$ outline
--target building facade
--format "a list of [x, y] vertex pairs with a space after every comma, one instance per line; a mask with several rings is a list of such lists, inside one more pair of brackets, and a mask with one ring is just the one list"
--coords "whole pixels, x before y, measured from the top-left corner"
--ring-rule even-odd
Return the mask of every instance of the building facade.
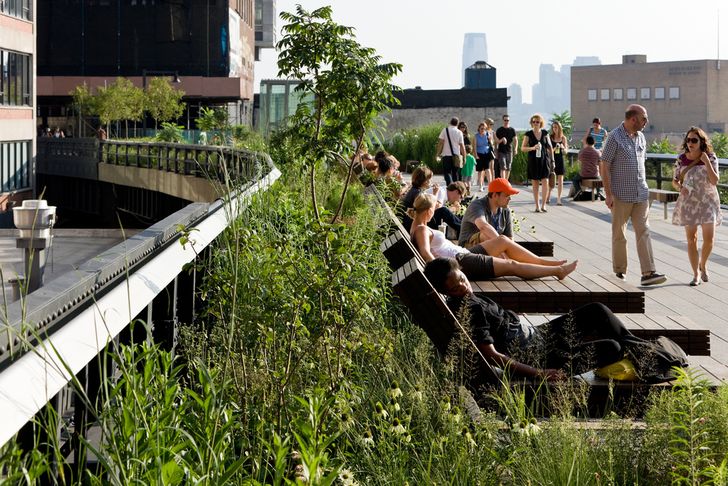
[[252, 105], [254, 86], [255, 35], [256, 13], [253, 0], [226, 0], [217, 2], [132, 0], [121, 2], [107, 0], [79, 1], [38, 0], [38, 82], [39, 126], [65, 125], [66, 110], [70, 102], [69, 91], [84, 83], [92, 89], [111, 83], [119, 76], [128, 78], [137, 86], [142, 87], [150, 76], [162, 76], [181, 80], [175, 87], [184, 91], [187, 108], [180, 122], [185, 125], [193, 124], [202, 106], [227, 107], [232, 124], [250, 124], [252, 120]]
[[636, 102], [646, 107], [649, 115], [649, 122], [644, 131], [648, 141], [660, 138], [681, 135], [691, 126], [698, 126], [709, 132], [727, 132], [728, 125], [728, 62], [717, 60], [676, 61], [647, 63], [646, 55], [625, 55], [620, 65], [574, 66], [571, 71], [571, 108], [574, 125], [574, 140], [581, 139], [594, 117], [599, 117], [606, 128], [611, 131], [624, 120], [625, 107]]
[[267, 136], [272, 132], [283, 126], [288, 118], [295, 113], [299, 104], [313, 102], [313, 98], [311, 94], [304, 95], [294, 90], [300, 81], [295, 80], [269, 79], [260, 82], [260, 92], [258, 97], [256, 121], [256, 127], [263, 136]]
[[35, 94], [36, 88], [34, 80], [35, 66], [35, 6], [32, 0], [5, 0], [0, 3], [0, 198], [0, 226], [7, 227], [12, 225], [12, 214], [11, 207], [22, 200], [33, 196], [33, 170], [35, 155]]

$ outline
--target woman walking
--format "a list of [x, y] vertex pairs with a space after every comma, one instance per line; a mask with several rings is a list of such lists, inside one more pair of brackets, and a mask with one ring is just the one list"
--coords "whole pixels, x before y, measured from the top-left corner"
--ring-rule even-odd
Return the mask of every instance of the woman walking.
[[[557, 205], [562, 206], [561, 196], [562, 198], [564, 175], [565, 171], [564, 162], [564, 154], [568, 149], [568, 140], [563, 132], [563, 128], [560, 122], [554, 121], [551, 127], [551, 131], [549, 135], [553, 147], [554, 159], [554, 170], [556, 179], [557, 193]], [[552, 188], [550, 188], [547, 201], [550, 201]]]
[[[528, 153], [527, 172], [527, 176], [532, 182], [533, 196], [536, 207], [535, 212], [547, 212], [545, 205], [548, 199], [549, 189], [548, 181], [550, 170], [548, 163], [549, 157], [553, 157], [553, 151], [548, 133], [543, 127], [545, 122], [543, 118], [540, 114], [536, 114], [531, 117], [530, 122], [532, 129], [527, 132], [523, 138], [521, 150]], [[539, 183], [541, 183], [541, 202], [539, 206]]]
[[[716, 226], [721, 224], [722, 216], [718, 191], [716, 186], [718, 181], [718, 163], [710, 141], [702, 129], [694, 126], [688, 130], [682, 145], [683, 152], [676, 161], [674, 177], [672, 183], [674, 188], [680, 192], [673, 215], [673, 224], [684, 226], [686, 232], [688, 256], [693, 273], [693, 278], [690, 282], [690, 286], [696, 286], [703, 282], [708, 282], [707, 261], [712, 251]], [[698, 249], [698, 225], [702, 229], [703, 245], [699, 253]]]
[[478, 124], [478, 130], [475, 136], [475, 147], [477, 163], [476, 166], [478, 180], [475, 182], [480, 186], [478, 190], [486, 191], [485, 180], [489, 183], [493, 178], [493, 174], [492, 169], [494, 157], [493, 150], [493, 143], [492, 132], [487, 125], [489, 119]]

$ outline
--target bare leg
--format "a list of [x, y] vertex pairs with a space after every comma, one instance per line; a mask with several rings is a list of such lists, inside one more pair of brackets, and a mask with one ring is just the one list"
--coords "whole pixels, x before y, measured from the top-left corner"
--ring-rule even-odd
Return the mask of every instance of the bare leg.
[[557, 204], [561, 204], [561, 200], [563, 189], [564, 180], [564, 176], [562, 175], [558, 175], [557, 178]]
[[542, 189], [542, 202], [541, 207], [544, 208], [548, 199], [550, 191], [549, 188], [549, 182], [548, 178], [544, 179], [541, 179]]
[[539, 182], [537, 179], [533, 179], [532, 182], [532, 186], [533, 196], [536, 207], [536, 212], [540, 212], [539, 199], [538, 201], [539, 195], [538, 196], [539, 188]]
[[710, 255], [712, 251], [714, 241], [715, 225], [714, 223], [707, 223], [701, 225], [702, 229], [703, 243], [702, 242], [701, 255], [699, 265], [701, 271], [707, 274], [707, 262]]
[[483, 241], [480, 244], [486, 251], [490, 255], [500, 255], [504, 254], [510, 259], [518, 262], [548, 266], [559, 266], [565, 264], [567, 260], [551, 260], [539, 257], [506, 236], [500, 235], [498, 237]]
[[486, 174], [487, 174], [488, 182], [489, 183], [493, 180], [494, 176], [494, 162], [495, 161], [491, 160], [488, 167]]
[[507, 180], [509, 179], [510, 171], [511, 170], [503, 170], [502, 168], [501, 173], [503, 178]]
[[698, 278], [699, 256], [697, 246], [697, 226], [693, 225], [688, 225], [690, 226], [685, 226], [685, 230], [687, 239], [687, 248], [688, 256], [691, 267], [693, 271], [694, 278], [697, 279]]
[[531, 279], [552, 276], [556, 277], [561, 281], [576, 269], [578, 261], [574, 261], [570, 263], [557, 266], [546, 266], [519, 262], [493, 257], [494, 270], [496, 277], [505, 276], [516, 276], [525, 279]]

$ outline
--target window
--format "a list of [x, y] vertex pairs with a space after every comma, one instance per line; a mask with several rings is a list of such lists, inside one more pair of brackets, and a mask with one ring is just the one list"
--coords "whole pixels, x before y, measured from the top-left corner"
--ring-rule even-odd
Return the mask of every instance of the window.
[[642, 100], [646, 100], [650, 99], [651, 92], [650, 88], [644, 88], [644, 87], [640, 89], [640, 99]]
[[630, 100], [635, 100], [637, 96], [637, 92], [636, 88], [627, 88], [627, 99]]
[[26, 20], [31, 20], [31, 0], [0, 0], [0, 13]]
[[608, 89], [601, 89], [600, 92], [600, 100], [604, 101], [608, 101], [610, 98], [610, 90]]
[[31, 57], [28, 55], [0, 50], [0, 105], [19, 106], [32, 106], [32, 66]]
[[665, 99], [665, 88], [663, 87], [658, 87], [654, 89], [654, 99], [658, 100], [662, 100]]
[[587, 96], [588, 101], [596, 101], [597, 99], [597, 90], [595, 89], [588, 89]]
[[613, 91], [613, 99], [616, 100], [622, 100], [623, 98], [623, 89], [621, 88], [615, 88]]
[[680, 88], [678, 87], [670, 87], [669, 90], [669, 98], [672, 99], [680, 99]]
[[14, 141], [0, 143], [0, 191], [5, 192], [26, 189], [30, 187], [29, 172], [29, 159], [31, 151], [30, 145], [31, 141]]

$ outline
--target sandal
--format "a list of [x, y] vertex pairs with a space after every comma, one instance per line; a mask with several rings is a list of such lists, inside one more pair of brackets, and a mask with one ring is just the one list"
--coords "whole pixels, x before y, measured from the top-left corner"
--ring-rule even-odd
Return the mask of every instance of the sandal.
[[689, 285], [692, 286], [696, 286], [700, 285], [701, 281], [700, 278], [696, 276], [690, 281]]

